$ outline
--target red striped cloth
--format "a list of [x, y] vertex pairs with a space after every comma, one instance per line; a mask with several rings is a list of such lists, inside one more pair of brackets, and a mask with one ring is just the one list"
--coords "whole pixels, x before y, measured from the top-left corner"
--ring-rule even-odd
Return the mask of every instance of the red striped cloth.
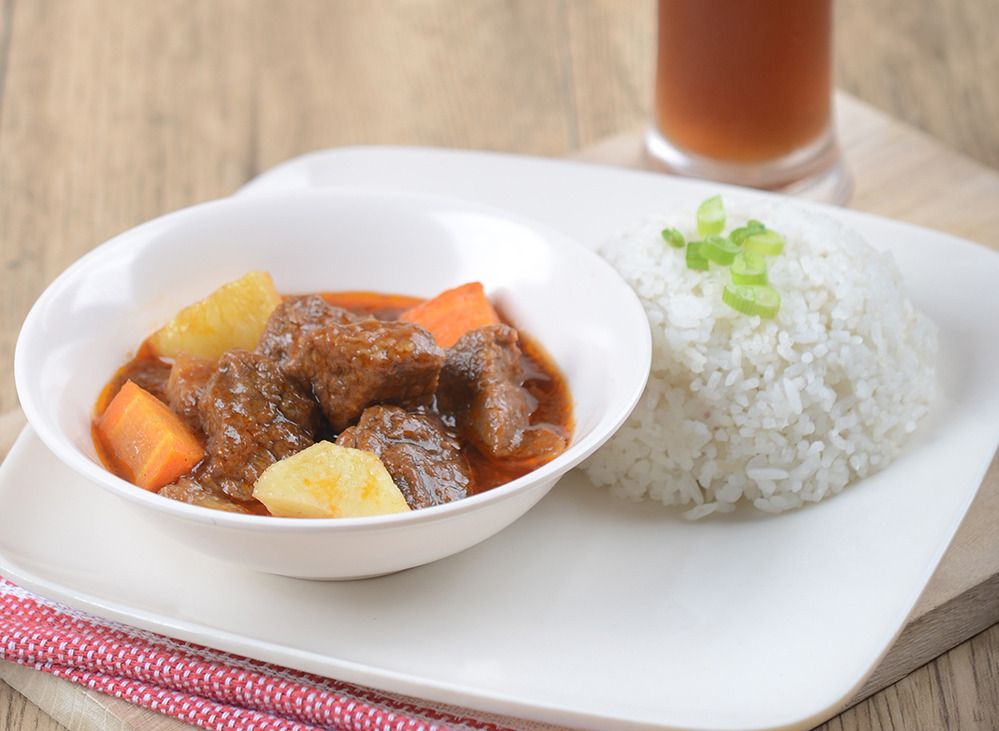
[[464, 711], [457, 712], [342, 682], [316, 676], [179, 641], [90, 616], [39, 597], [0, 577], [0, 659], [34, 668], [206, 729], [233, 731], [445, 731], [510, 731], [507, 727]]

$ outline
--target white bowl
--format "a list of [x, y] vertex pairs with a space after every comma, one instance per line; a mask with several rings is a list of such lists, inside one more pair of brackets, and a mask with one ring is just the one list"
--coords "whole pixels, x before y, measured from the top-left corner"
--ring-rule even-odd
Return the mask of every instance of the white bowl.
[[[261, 571], [304, 578], [340, 579], [379, 575], [427, 563], [468, 548], [506, 527], [538, 502], [563, 474], [605, 442], [631, 412], [644, 387], [650, 364], [650, 335], [645, 315], [635, 295], [599, 257], [554, 230], [492, 209], [452, 199], [356, 190], [341, 190], [219, 200], [179, 211], [134, 228], [101, 245], [63, 272], [38, 299], [22, 326], [15, 355], [16, 388], [28, 421], [50, 450], [75, 471], [128, 502], [153, 525], [209, 555]], [[93, 408], [100, 389], [141, 342], [176, 311], [232, 279], [254, 269], [268, 270], [282, 293], [347, 290], [366, 290], [428, 296], [465, 281], [479, 280], [512, 323], [536, 338], [560, 366], [572, 393], [576, 433], [568, 450], [553, 461], [510, 483], [460, 501], [399, 515], [344, 519], [293, 519], [232, 514], [188, 505], [143, 490], [111, 474], [99, 462], [90, 437]], [[102, 516], [84, 516], [99, 524]]]

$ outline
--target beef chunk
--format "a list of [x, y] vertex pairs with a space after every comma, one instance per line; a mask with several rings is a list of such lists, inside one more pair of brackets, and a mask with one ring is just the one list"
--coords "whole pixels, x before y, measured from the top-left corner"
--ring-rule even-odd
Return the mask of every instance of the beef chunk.
[[167, 404], [166, 385], [170, 370], [170, 364], [158, 359], [141, 359], [131, 361], [127, 366], [117, 373], [113, 380], [114, 384], [112, 393], [115, 394], [129, 380], [161, 401]]
[[465, 333], [448, 351], [437, 393], [437, 403], [444, 412], [453, 415], [460, 434], [489, 457], [525, 460], [551, 459], [566, 448], [566, 438], [558, 429], [546, 424], [531, 425], [530, 416], [536, 405], [535, 400], [523, 386], [524, 375], [521, 369], [517, 330], [499, 323]]
[[316, 294], [285, 299], [271, 314], [256, 350], [260, 353], [278, 361], [280, 365], [284, 366], [304, 334], [333, 323], [346, 324], [361, 319], [347, 310], [330, 305], [323, 297]]
[[275, 361], [260, 354], [235, 349], [227, 352], [219, 359], [216, 371], [208, 382], [199, 404], [202, 425], [207, 438], [208, 474], [221, 488], [224, 493], [238, 500], [251, 500], [254, 482], [267, 467], [312, 445], [318, 422], [317, 404], [302, 387], [285, 376]]
[[358, 424], [342, 432], [337, 439], [338, 445], [371, 451], [378, 456], [405, 497], [410, 509], [416, 509], [449, 502], [465, 497], [471, 480], [469, 466], [461, 450], [457, 439], [436, 416], [422, 413], [410, 412], [396, 406], [373, 406], [364, 411]]
[[211, 482], [186, 477], [182, 477], [177, 482], [165, 486], [158, 492], [162, 496], [190, 504], [213, 509], [245, 514], [267, 514], [266, 509], [259, 503], [255, 504], [237, 501], [224, 494], [218, 486]]
[[333, 324], [305, 334], [295, 353], [286, 366], [286, 372], [303, 383], [310, 384], [327, 418], [337, 433], [357, 421], [366, 407], [378, 403], [404, 404], [433, 396], [445, 356], [430, 334], [420, 326], [405, 321], [385, 322], [371, 319], [345, 325]]
[[166, 387], [166, 397], [168, 405], [190, 427], [197, 432], [202, 432], [199, 402], [207, 384], [215, 370], [215, 362], [185, 355], [180, 355], [174, 361]]

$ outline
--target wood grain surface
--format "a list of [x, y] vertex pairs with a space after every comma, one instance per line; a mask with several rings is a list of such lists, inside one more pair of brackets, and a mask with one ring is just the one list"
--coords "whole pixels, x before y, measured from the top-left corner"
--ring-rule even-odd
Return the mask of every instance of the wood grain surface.
[[[239, 0], [162, 0], [151, 4], [102, 0], [0, 0], [0, 413], [16, 405], [10, 366], [17, 329], [36, 295], [67, 263], [116, 232], [169, 210], [229, 193], [258, 172], [294, 154], [335, 145], [383, 142], [508, 150], [530, 154], [563, 155], [641, 124], [648, 113], [655, 9], [651, 0], [479, 0], [445, 0], [350, 2]], [[839, 0], [837, 9], [839, 83], [899, 117], [920, 126], [982, 161], [999, 164], [999, 49], [993, 40], [999, 21], [999, 4], [993, 0]], [[999, 728], [999, 629], [994, 627], [826, 724], [823, 729]], [[911, 163], [909, 194], [886, 204], [889, 216], [912, 210], [931, 226], [940, 218], [931, 189], [918, 184], [922, 172], [952, 158], [944, 150]], [[0, 682], [0, 729], [61, 727]], [[986, 200], [996, 201], [979, 167], [958, 161], [950, 174]], [[59, 717], [68, 728], [115, 728], [110, 717], [82, 715]], [[885, 182], [873, 174], [859, 182], [857, 202], [874, 201]], [[884, 157], [886, 171], [900, 148], [890, 145], [866, 152]]]
[[928, 0], [836, 0], [838, 45], [836, 59], [837, 82], [841, 87], [986, 164], [999, 168], [999, 55], [995, 38], [999, 25], [999, 3], [995, 0], [951, 0], [945, 3]]
[[5, 729], [9, 731], [53, 731], [66, 728], [56, 721], [21, 694], [0, 680], [0, 729]]

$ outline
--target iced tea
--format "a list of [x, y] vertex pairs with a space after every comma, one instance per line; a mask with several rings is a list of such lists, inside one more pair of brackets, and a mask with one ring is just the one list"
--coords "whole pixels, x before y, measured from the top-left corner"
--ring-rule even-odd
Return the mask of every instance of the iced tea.
[[659, 0], [659, 36], [654, 123], [665, 142], [682, 152], [731, 163], [749, 163], [778, 159], [810, 145], [828, 132], [831, 116], [831, 0]]

